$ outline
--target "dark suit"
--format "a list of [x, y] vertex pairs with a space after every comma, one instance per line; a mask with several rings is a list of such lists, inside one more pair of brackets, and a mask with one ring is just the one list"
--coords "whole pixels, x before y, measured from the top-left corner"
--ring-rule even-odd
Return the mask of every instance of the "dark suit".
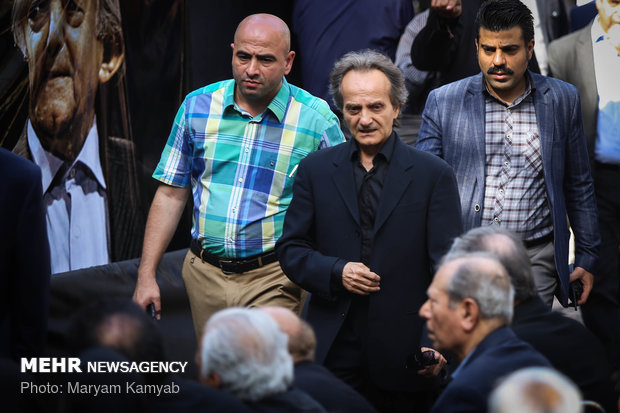
[[323, 366], [310, 361], [303, 361], [295, 364], [294, 369], [294, 379], [293, 386], [302, 390], [308, 394], [316, 400], [329, 412], [349, 413], [377, 412], [361, 395], [348, 385], [336, 377], [328, 370]]
[[615, 369], [620, 369], [620, 289], [618, 259], [618, 247], [620, 243], [620, 187], [618, 183], [620, 179], [620, 166], [603, 164], [594, 161], [595, 143], [598, 133], [599, 100], [598, 88], [606, 85], [597, 85], [594, 62], [594, 56], [591, 32], [592, 22], [584, 28], [552, 43], [549, 50], [549, 61], [553, 76], [577, 86], [581, 99], [581, 110], [597, 200], [599, 221], [598, 226], [602, 240], [597, 268], [593, 271], [595, 279], [592, 292], [583, 308], [584, 323], [596, 334], [606, 348], [611, 362]]
[[252, 411], [258, 413], [293, 413], [297, 412], [324, 413], [325, 411], [321, 405], [302, 390], [293, 387], [282, 393], [266, 397], [258, 401], [251, 402], [246, 400], [246, 405]]
[[487, 413], [487, 397], [496, 385], [499, 379], [521, 368], [537, 366], [550, 366], [549, 362], [528, 344], [518, 339], [508, 327], [501, 327], [484, 338], [463, 362], [455, 373], [457, 373], [445, 389], [433, 407], [430, 413], [441, 413], [472, 412]]
[[16, 361], [21, 357], [29, 357], [42, 356], [45, 343], [49, 301], [50, 265], [42, 196], [41, 173], [37, 166], [5, 150], [0, 148], [0, 234], [0, 358], [10, 358]]
[[[426, 290], [432, 279], [433, 268], [461, 230], [459, 201], [454, 174], [445, 162], [407, 146], [394, 134], [396, 139], [384, 181], [375, 219], [368, 267], [381, 277], [380, 291], [368, 296], [368, 308], [365, 368], [372, 382], [384, 389], [405, 392], [420, 390], [421, 380], [415, 371], [405, 368], [407, 356], [420, 346], [423, 323], [417, 312], [426, 298]], [[293, 198], [285, 219], [283, 234], [277, 245], [281, 265], [287, 277], [313, 294], [309, 300], [307, 319], [316, 331], [318, 344], [316, 354], [317, 363], [324, 362], [351, 308], [354, 294], [342, 289], [334, 291], [330, 282], [332, 269], [339, 259], [360, 263], [362, 246], [360, 216], [351, 156], [355, 142], [351, 141], [311, 154], [300, 163], [293, 190]]]
[[[138, 257], [141, 252], [145, 220], [144, 210], [141, 204], [137, 181], [133, 142], [127, 139], [108, 136], [105, 140], [100, 130], [99, 138], [101, 164], [107, 185], [109, 227], [110, 231], [110, 261], [114, 262]], [[32, 155], [28, 146], [26, 128], [24, 130], [13, 151], [17, 154], [32, 161]]]
[[511, 328], [520, 339], [530, 344], [550, 361], [554, 368], [566, 375], [578, 385], [585, 399], [596, 401], [605, 407], [606, 411], [612, 412], [617, 408], [610, 379], [611, 371], [602, 346], [589, 330], [580, 323], [557, 312], [551, 311], [537, 296], [515, 305]]

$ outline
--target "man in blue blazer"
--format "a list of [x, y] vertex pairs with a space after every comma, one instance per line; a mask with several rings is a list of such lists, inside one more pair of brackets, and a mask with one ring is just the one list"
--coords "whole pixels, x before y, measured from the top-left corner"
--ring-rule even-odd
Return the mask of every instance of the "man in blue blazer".
[[508, 326], [512, 320], [514, 290], [505, 269], [494, 256], [484, 253], [470, 253], [461, 255], [449, 255], [437, 272], [428, 290], [428, 299], [420, 309], [420, 316], [424, 318], [433, 346], [443, 352], [451, 352], [461, 363], [451, 376], [451, 380], [434, 405], [431, 413], [487, 412], [487, 398], [499, 379], [521, 368], [533, 366], [550, 366], [549, 362], [528, 344], [518, 339]]
[[[569, 281], [581, 280], [584, 288], [577, 304], [585, 304], [593, 283], [593, 275], [600, 239], [597, 226], [597, 212], [584, 135], [578, 93], [572, 85], [528, 72], [527, 65], [532, 55], [534, 44], [532, 14], [519, 0], [489, 0], [481, 6], [476, 20], [478, 60], [482, 73], [447, 85], [430, 93], [424, 112], [417, 147], [441, 157], [453, 167], [458, 182], [465, 230], [482, 225], [499, 225], [516, 233], [525, 243], [531, 260], [539, 293], [547, 305], [551, 306], [559, 277], [559, 300], [566, 306], [568, 299]], [[567, 216], [575, 236], [575, 269], [570, 273], [568, 263], [568, 248], [569, 234]]]
[[[432, 277], [433, 268], [461, 230], [459, 200], [454, 174], [444, 161], [405, 145], [392, 128], [407, 97], [402, 73], [386, 56], [369, 50], [349, 53], [337, 62], [332, 72], [330, 90], [354, 139], [306, 157], [299, 165], [293, 191], [293, 199], [285, 218], [283, 235], [276, 246], [285, 275], [311, 293], [307, 317], [317, 336], [316, 360], [364, 395], [381, 411], [423, 411], [432, 380], [424, 379], [415, 367], [406, 368], [408, 356], [421, 347], [423, 322], [416, 316]], [[445, 360], [437, 353], [433, 353], [440, 363], [419, 372], [423, 374], [437, 374]]]

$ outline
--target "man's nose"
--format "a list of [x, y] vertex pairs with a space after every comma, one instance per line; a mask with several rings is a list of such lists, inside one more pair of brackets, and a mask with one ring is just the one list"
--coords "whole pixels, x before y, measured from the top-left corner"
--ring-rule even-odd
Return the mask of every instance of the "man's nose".
[[64, 36], [65, 16], [65, 11], [61, 1], [52, 1], [50, 4], [50, 11], [47, 41], [47, 46], [52, 49], [57, 47], [62, 44]]
[[250, 76], [254, 76], [258, 74], [259, 72], [259, 66], [258, 59], [254, 57], [252, 57], [246, 68], [246, 73]]
[[361, 113], [360, 114], [360, 124], [364, 125], [365, 126], [370, 125], [372, 122], [372, 117], [367, 109], [362, 109]]
[[505, 65], [505, 58], [503, 53], [499, 48], [495, 53], [493, 57], [493, 64], [496, 66], [501, 66]]
[[427, 319], [431, 318], [429, 316], [429, 300], [427, 299], [422, 306], [419, 311], [419, 316], [422, 318]]

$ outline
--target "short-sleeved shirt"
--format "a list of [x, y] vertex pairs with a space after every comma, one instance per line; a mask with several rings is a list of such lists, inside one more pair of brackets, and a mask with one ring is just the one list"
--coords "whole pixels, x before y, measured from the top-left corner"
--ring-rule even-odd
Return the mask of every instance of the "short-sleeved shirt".
[[235, 80], [228, 80], [212, 84], [191, 93], [187, 96], [178, 111], [169, 137], [153, 177], [166, 184], [178, 187], [191, 187], [194, 198], [192, 236], [209, 252], [220, 257], [244, 258], [273, 250], [277, 239], [281, 236], [284, 217], [292, 197], [292, 187], [298, 163], [310, 152], [345, 141], [337, 118], [331, 111], [326, 102], [297, 87], [289, 84], [283, 79], [282, 87], [263, 113], [253, 117], [234, 103]]

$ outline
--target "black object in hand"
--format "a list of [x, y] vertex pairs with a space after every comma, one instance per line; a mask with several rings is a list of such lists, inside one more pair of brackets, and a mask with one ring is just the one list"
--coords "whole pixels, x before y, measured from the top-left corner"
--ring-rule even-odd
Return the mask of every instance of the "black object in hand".
[[146, 309], [147, 313], [150, 314], [153, 319], [156, 319], [156, 313], [153, 302], [152, 303], [148, 305]]
[[577, 302], [580, 298], [583, 292], [583, 285], [582, 280], [578, 279], [570, 283], [569, 288], [569, 295], [576, 312], [578, 306]]
[[431, 365], [439, 364], [439, 360], [435, 356], [434, 351], [430, 350], [423, 351], [419, 350], [411, 354], [407, 359], [406, 365], [405, 367], [409, 369], [414, 369], [419, 370]]

